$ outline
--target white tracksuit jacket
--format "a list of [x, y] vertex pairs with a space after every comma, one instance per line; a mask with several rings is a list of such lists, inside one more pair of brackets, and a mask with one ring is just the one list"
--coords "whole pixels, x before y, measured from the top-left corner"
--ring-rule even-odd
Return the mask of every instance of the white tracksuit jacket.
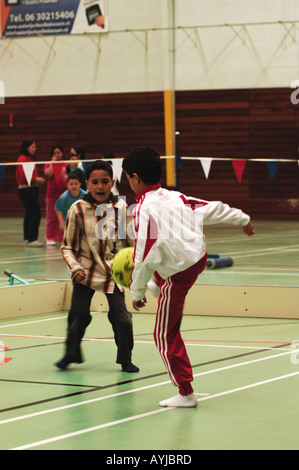
[[172, 191], [162, 188], [159, 183], [148, 187], [136, 196], [137, 203], [132, 214], [132, 226], [135, 243], [134, 260], [135, 266], [132, 273], [130, 289], [133, 294], [134, 300], [142, 300], [147, 289], [147, 285], [155, 271], [164, 279], [188, 268], [205, 256], [206, 252], [206, 247], [203, 225], [224, 224], [247, 225], [250, 220], [249, 216], [240, 210], [231, 207], [219, 201], [210, 202], [186, 196], [178, 191]]

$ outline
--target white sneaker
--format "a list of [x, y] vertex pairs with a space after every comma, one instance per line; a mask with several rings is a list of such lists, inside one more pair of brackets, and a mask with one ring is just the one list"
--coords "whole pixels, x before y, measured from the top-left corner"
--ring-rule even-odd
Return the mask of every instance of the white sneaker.
[[51, 240], [47, 240], [47, 242], [46, 242], [48, 246], [52, 246], [56, 245], [56, 241]]
[[29, 247], [43, 247], [43, 243], [39, 242], [41, 241], [36, 240], [32, 242], [27, 242], [26, 246]]
[[147, 285], [148, 290], [155, 296], [153, 297], [159, 298], [160, 293], [160, 289], [158, 285], [152, 280], [150, 280]]
[[176, 396], [166, 400], [161, 401], [158, 406], [165, 407], [196, 407], [198, 403], [198, 401], [194, 393], [191, 394], [186, 396], [179, 394]]

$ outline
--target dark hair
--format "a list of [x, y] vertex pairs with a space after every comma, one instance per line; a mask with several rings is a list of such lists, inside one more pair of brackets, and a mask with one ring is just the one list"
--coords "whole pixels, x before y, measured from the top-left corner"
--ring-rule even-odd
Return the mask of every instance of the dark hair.
[[86, 170], [85, 174], [86, 176], [86, 180], [88, 180], [89, 179], [92, 172], [98, 170], [103, 170], [108, 172], [108, 173], [112, 180], [113, 178], [113, 170], [111, 165], [109, 162], [101, 160], [97, 160], [89, 165]]
[[56, 145], [52, 147], [50, 154], [51, 158], [53, 156], [55, 149], [59, 149], [63, 154], [63, 160], [65, 156], [64, 153], [64, 151], [63, 146], [59, 145]]
[[75, 179], [79, 181], [81, 183], [80, 179], [78, 174], [73, 172], [74, 173], [69, 173], [67, 178], [67, 182], [73, 179], [73, 180]]
[[138, 174], [142, 181], [147, 184], [152, 184], [157, 183], [160, 181], [162, 174], [162, 164], [159, 153], [154, 149], [148, 146], [141, 146], [132, 150], [128, 154], [124, 159], [122, 165], [123, 170], [131, 177], [132, 177], [134, 173]]
[[103, 157], [103, 158], [107, 160], [112, 159], [114, 159], [115, 155], [111, 152], [104, 152]]
[[[76, 153], [79, 158], [79, 160], [84, 160], [85, 158], [85, 149], [81, 146], [77, 145], [72, 147], [76, 152]], [[72, 154], [68, 157], [70, 158], [72, 155]]]
[[28, 149], [35, 141], [31, 139], [24, 139], [22, 143], [19, 150], [19, 155], [31, 156], [29, 152], [28, 153]]

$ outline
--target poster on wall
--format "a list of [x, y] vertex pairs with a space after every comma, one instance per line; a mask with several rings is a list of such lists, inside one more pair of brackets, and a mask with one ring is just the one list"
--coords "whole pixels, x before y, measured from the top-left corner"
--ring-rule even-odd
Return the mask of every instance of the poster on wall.
[[1, 38], [7, 38], [28, 37], [46, 35], [60, 35], [108, 32], [107, 0], [0, 0]]

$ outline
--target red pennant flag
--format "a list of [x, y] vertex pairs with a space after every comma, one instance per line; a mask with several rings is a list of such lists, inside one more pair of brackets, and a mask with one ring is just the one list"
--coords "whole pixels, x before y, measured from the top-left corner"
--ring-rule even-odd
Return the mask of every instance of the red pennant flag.
[[3, 365], [12, 360], [12, 358], [5, 358], [1, 360], [0, 361], [0, 365]]
[[0, 342], [0, 365], [4, 365], [5, 364], [11, 360], [13, 359], [11, 358], [9, 358], [5, 357], [5, 351], [7, 351], [10, 349], [6, 347], [5, 347], [1, 341]]
[[243, 173], [247, 162], [246, 160], [232, 160], [232, 164], [237, 178], [239, 183], [240, 184], [242, 180]]

